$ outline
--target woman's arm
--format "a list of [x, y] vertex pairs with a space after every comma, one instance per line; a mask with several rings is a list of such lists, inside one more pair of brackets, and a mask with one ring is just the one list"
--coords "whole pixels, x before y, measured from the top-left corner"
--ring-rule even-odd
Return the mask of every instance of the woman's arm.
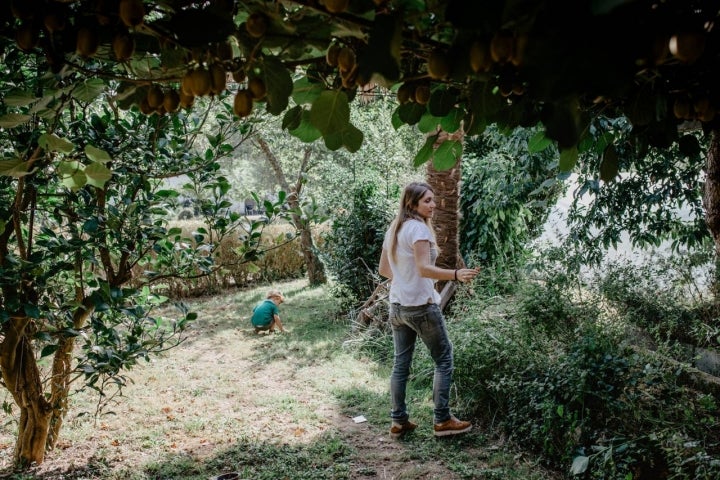
[[427, 240], [421, 240], [414, 243], [413, 247], [415, 263], [419, 273], [422, 277], [440, 280], [453, 280], [463, 282], [470, 281], [479, 273], [479, 269], [462, 268], [460, 269], [446, 269], [435, 266], [430, 261], [430, 242]]
[[392, 278], [392, 271], [389, 263], [388, 254], [384, 247], [382, 250], [379, 267], [379, 274], [382, 276], [391, 280]]

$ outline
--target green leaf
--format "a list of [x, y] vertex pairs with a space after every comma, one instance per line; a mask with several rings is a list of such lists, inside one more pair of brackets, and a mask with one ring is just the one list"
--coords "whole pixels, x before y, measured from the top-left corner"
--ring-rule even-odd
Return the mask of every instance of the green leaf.
[[86, 184], [86, 176], [84, 172], [84, 165], [76, 161], [63, 161], [58, 164], [58, 172], [61, 178], [61, 182], [65, 187], [75, 191], [82, 187]]
[[13, 113], [10, 113], [0, 116], [0, 128], [14, 128], [30, 121], [32, 117], [30, 115]]
[[321, 83], [312, 82], [306, 77], [304, 77], [295, 81], [292, 94], [292, 97], [295, 103], [299, 105], [308, 104], [312, 104], [320, 95], [325, 90]]
[[399, 107], [393, 111], [393, 113], [391, 119], [391, 123], [394, 129], [397, 130], [402, 126], [406, 124], [400, 117], [399, 114]]
[[609, 145], [605, 150], [603, 154], [599, 169], [601, 180], [608, 182], [612, 181], [618, 174], [618, 156], [616, 150], [613, 145]]
[[310, 112], [303, 109], [300, 125], [296, 128], [292, 130], [289, 130], [289, 133], [304, 142], [309, 143], [313, 142], [322, 136], [322, 134], [310, 121]]
[[85, 81], [72, 91], [73, 97], [82, 102], [90, 103], [103, 93], [105, 86], [104, 81], [98, 78], [92, 78]]
[[479, 122], [485, 125], [492, 123], [493, 118], [499, 110], [501, 110], [506, 102], [500, 95], [493, 93], [493, 88], [490, 82], [476, 82], [473, 86], [470, 101], [470, 109], [473, 115], [473, 122]]
[[445, 140], [435, 151], [433, 161], [433, 166], [440, 171], [449, 170], [455, 166], [462, 155], [463, 148], [461, 142], [452, 140]]
[[349, 124], [345, 130], [327, 135], [323, 136], [327, 148], [334, 151], [344, 146], [349, 152], [353, 153], [360, 149], [364, 136], [361, 131], [351, 124]]
[[298, 105], [288, 110], [283, 117], [282, 124], [282, 128], [288, 130], [292, 130], [297, 129], [300, 125], [302, 121], [303, 112], [303, 108]]
[[343, 92], [338, 90], [330, 90], [322, 93], [313, 104], [310, 111], [310, 122], [325, 136], [340, 132], [346, 129], [349, 125], [350, 111], [347, 95]]
[[40, 356], [41, 358], [49, 356], [59, 349], [59, 346], [55, 344], [50, 344], [52, 345], [46, 345], [42, 350]]
[[537, 153], [543, 151], [552, 145], [552, 140], [546, 137], [544, 130], [539, 132], [535, 133], [528, 142], [528, 149], [529, 153]]
[[458, 131], [461, 125], [464, 114], [463, 110], [459, 108], [453, 108], [446, 116], [441, 119], [440, 124], [442, 128], [445, 132], [452, 133]]
[[95, 162], [106, 163], [110, 162], [112, 159], [109, 154], [105, 151], [88, 144], [85, 148], [85, 153], [89, 159]]
[[433, 91], [428, 103], [428, 109], [435, 117], [443, 117], [449, 114], [456, 104], [458, 99], [458, 91], [453, 88], [440, 88]]
[[405, 123], [409, 125], [414, 125], [419, 122], [422, 117], [426, 111], [426, 106], [418, 104], [414, 102], [408, 102], [398, 107], [398, 115], [401, 120]]
[[435, 135], [428, 138], [422, 148], [418, 152], [415, 157], [413, 161], [413, 166], [416, 168], [422, 165], [432, 158], [434, 151], [434, 144], [437, 139], [438, 135]]
[[561, 150], [560, 154], [559, 167], [560, 172], [568, 172], [572, 170], [575, 166], [578, 158], [578, 151], [577, 147], [569, 147]]
[[286, 109], [289, 103], [289, 98], [293, 91], [293, 82], [289, 71], [281, 61], [274, 57], [265, 57], [262, 64], [262, 70], [261, 77], [264, 81], [267, 91], [267, 111], [273, 115], [278, 115]]
[[67, 154], [73, 151], [74, 147], [74, 144], [67, 140], [59, 137], [54, 134], [49, 134], [45, 133], [39, 138], [38, 143], [42, 148], [48, 151], [62, 153]]
[[98, 188], [103, 188], [108, 180], [109, 181], [112, 176], [112, 172], [101, 162], [93, 162], [84, 169], [87, 184], [89, 184]]
[[3, 102], [7, 105], [11, 107], [19, 107], [26, 106], [35, 102], [39, 100], [35, 95], [28, 91], [13, 89], [3, 98]]
[[30, 163], [17, 158], [13, 158], [0, 160], [0, 175], [8, 176], [15, 178], [19, 178], [34, 172], [36, 169], [29, 170]]
[[418, 130], [423, 133], [428, 133], [436, 131], [441, 119], [433, 115], [429, 112], [425, 112], [422, 116], [417, 124]]
[[363, 132], [353, 125], [351, 123], [348, 128], [344, 133], [343, 146], [351, 153], [355, 153], [361, 148], [364, 138]]

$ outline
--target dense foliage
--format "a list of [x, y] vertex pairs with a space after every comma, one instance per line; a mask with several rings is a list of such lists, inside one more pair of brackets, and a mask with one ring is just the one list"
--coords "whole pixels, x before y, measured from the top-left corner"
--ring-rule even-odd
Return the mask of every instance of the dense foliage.
[[[662, 241], [668, 241], [674, 250], [684, 247], [692, 249], [702, 248], [702, 243], [710, 241], [711, 237], [705, 221], [703, 198], [705, 179], [702, 173], [706, 165], [701, 151], [707, 150], [707, 137], [688, 131], [674, 144], [668, 144], [658, 147], [639, 145], [631, 140], [631, 126], [626, 120], [599, 118], [590, 125], [590, 132], [598, 145], [607, 145], [603, 159], [583, 162], [568, 217], [570, 228], [568, 243], [582, 246], [583, 262], [599, 264], [606, 249], [619, 246], [625, 234], [634, 247], [658, 247]], [[617, 176], [607, 170], [607, 161], [615, 161], [622, 174]]]
[[468, 261], [480, 261], [486, 264], [504, 264], [521, 255], [528, 242], [540, 233], [547, 218], [550, 206], [554, 204], [562, 190], [562, 183], [555, 180], [558, 166], [550, 161], [555, 152], [548, 148], [535, 152], [530, 152], [527, 147], [529, 139], [537, 133], [531, 130], [519, 129], [504, 136], [494, 129], [488, 129], [484, 134], [468, 142], [462, 162], [462, 177], [460, 235], [461, 251]]
[[385, 232], [390, 222], [396, 213], [396, 203], [400, 192], [396, 189], [390, 198], [374, 183], [365, 183], [353, 187], [348, 193], [347, 201], [339, 207], [339, 211], [334, 216], [329, 230], [325, 236], [324, 252], [323, 256], [325, 263], [338, 285], [337, 296], [343, 299], [343, 304], [348, 307], [359, 301], [363, 301], [370, 297], [379, 280], [376, 272], [380, 257]]
[[[668, 295], [650, 295], [643, 289], [634, 289], [632, 274], [623, 285], [617, 280], [634, 267], [627, 265], [609, 275], [608, 281], [589, 285], [568, 270], [562, 250], [549, 251], [533, 268], [526, 264], [513, 274], [508, 271], [483, 270], [477, 283], [459, 292], [447, 324], [454, 342], [456, 399], [453, 407], [459, 414], [481, 419], [519, 448], [540, 453], [545, 463], [559, 471], [558, 476], [612, 480], [641, 479], [663, 479], [712, 480], [719, 475], [718, 397], [693, 380], [693, 360], [686, 356], [678, 363], [658, 353], [679, 346], [678, 341], [648, 329], [658, 343], [667, 342], [658, 352], [651, 351], [642, 340], [647, 325], [637, 310], [623, 310], [615, 316], [604, 307], [613, 298], [613, 305], [647, 306], [654, 312], [672, 311], [695, 320], [705, 303], [702, 297], [678, 306], [679, 284], [672, 282], [680, 272], [667, 267], [655, 277]], [[422, 395], [432, 386], [433, 364], [427, 352], [419, 348], [410, 383], [410, 394]], [[392, 342], [364, 331], [360, 351], [390, 365], [392, 361]]]
[[[425, 2], [414, 0], [296, 1], [284, 2], [216, 0], [204, 2], [189, 0], [111, 0], [103, 1], [11, 0], [0, 9], [0, 35], [13, 42], [8, 53], [34, 56], [41, 67], [69, 83], [83, 78], [124, 79], [116, 90], [122, 106], [139, 105], [145, 113], [165, 113], [193, 103], [193, 99], [223, 93], [228, 87], [234, 95], [234, 113], [246, 117], [258, 102], [272, 115], [283, 115], [282, 128], [307, 142], [322, 138], [328, 149], [358, 150], [365, 135], [351, 120], [349, 103], [379, 86], [396, 88], [400, 104], [395, 115], [395, 124], [428, 125], [437, 141], [440, 127], [447, 132], [462, 130], [473, 136], [492, 123], [512, 128], [542, 123], [546, 134], [562, 150], [561, 166], [568, 171], [586, 147], [589, 120], [598, 115], [629, 118], [633, 125], [633, 138], [644, 144], [665, 145], [678, 140], [677, 124], [697, 120], [710, 129], [716, 125], [718, 61], [717, 3], [711, 0], [626, 1], [606, 2], [566, 0], [559, 1]], [[451, 167], [462, 151], [461, 143], [450, 139], [449, 144], [420, 151], [415, 162], [433, 160], [439, 167]], [[227, 85], [230, 73], [237, 84]]]

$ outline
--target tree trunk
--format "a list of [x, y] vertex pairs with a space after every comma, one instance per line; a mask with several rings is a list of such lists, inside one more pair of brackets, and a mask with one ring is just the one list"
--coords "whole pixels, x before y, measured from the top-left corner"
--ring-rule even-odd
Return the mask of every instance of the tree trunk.
[[[55, 352], [53, 360], [49, 402], [52, 407], [51, 416], [49, 420], [49, 429], [46, 448], [53, 449], [57, 443], [64, 418], [67, 412], [68, 402], [72, 380], [71, 375], [74, 369], [72, 362], [72, 355], [76, 341], [76, 337], [63, 337], [59, 342], [58, 348]], [[82, 305], [75, 310], [73, 317], [73, 326], [75, 330], [81, 330], [94, 310], [94, 306], [91, 300], [87, 298], [82, 298], [82, 292], [78, 292], [78, 299], [82, 300]]]
[[[301, 248], [307, 270], [310, 285], [316, 285], [325, 284], [327, 281], [324, 265], [317, 254], [312, 235], [309, 223], [302, 218], [299, 214], [293, 212], [292, 217], [294, 226], [300, 232]], [[296, 184], [293, 189], [290, 188], [279, 161], [272, 151], [267, 143], [264, 139], [257, 137], [257, 142], [275, 173], [276, 178], [282, 189], [288, 193], [288, 204], [294, 210], [299, 211], [300, 204], [299, 200], [302, 187], [302, 179], [307, 171], [311, 150], [306, 148]]]
[[[460, 254], [458, 229], [460, 210], [461, 158], [452, 169], [439, 171], [433, 167], [432, 162], [428, 162], [426, 175], [428, 184], [434, 189], [437, 206], [433, 220], [438, 246], [440, 253], [435, 265], [444, 268], [453, 269], [466, 266]], [[451, 135], [441, 131], [435, 146], [448, 139], [457, 140], [462, 140], [464, 134], [460, 131]], [[446, 282], [440, 281], [436, 284], [438, 291], [443, 291]]]
[[31, 331], [34, 322], [26, 317], [15, 317], [5, 323], [3, 327], [4, 338], [0, 344], [0, 368], [6, 388], [12, 395], [20, 410], [20, 417], [14, 459], [16, 465], [23, 467], [42, 463], [44, 459], [52, 407], [43, 394], [40, 374], [31, 344]]
[[706, 223], [712, 235], [715, 245], [716, 271], [712, 289], [716, 300], [720, 298], [720, 265], [717, 260], [720, 259], [720, 131], [714, 130], [712, 134], [710, 146], [707, 156], [706, 165], [706, 176], [703, 199]]

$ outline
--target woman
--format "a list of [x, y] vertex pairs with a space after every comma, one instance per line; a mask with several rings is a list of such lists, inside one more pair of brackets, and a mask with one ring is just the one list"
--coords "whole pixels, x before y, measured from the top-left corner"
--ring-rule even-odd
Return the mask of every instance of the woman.
[[458, 420], [449, 411], [449, 397], [453, 368], [453, 349], [446, 330], [445, 321], [439, 306], [440, 296], [434, 287], [435, 280], [470, 281], [478, 274], [477, 268], [445, 269], [434, 266], [438, 253], [431, 219], [436, 205], [432, 188], [426, 183], [413, 182], [406, 186], [401, 201], [398, 214], [385, 235], [380, 262], [379, 273], [390, 280], [390, 322], [392, 326], [394, 345], [394, 363], [390, 385], [392, 407], [391, 414], [392, 423], [390, 431], [391, 436], [398, 437], [415, 429], [417, 425], [410, 421], [405, 401], [407, 384], [417, 336], [421, 339], [428, 349], [435, 363], [433, 387], [434, 415], [434, 436], [455, 435], [469, 431], [472, 427], [470, 422]]

